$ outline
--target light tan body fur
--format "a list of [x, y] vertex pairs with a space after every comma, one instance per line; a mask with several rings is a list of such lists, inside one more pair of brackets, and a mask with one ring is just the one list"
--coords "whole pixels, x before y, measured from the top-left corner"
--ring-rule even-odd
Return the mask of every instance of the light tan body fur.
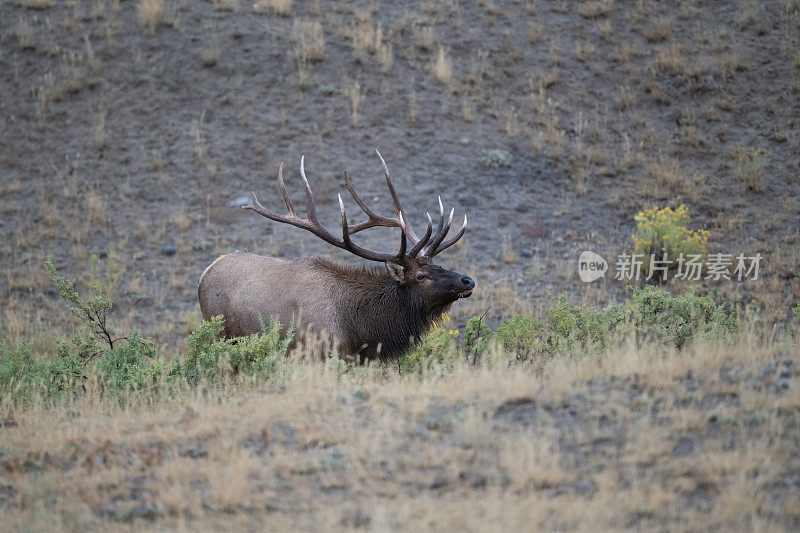
[[203, 318], [207, 320], [214, 316], [221, 315], [225, 317], [225, 336], [229, 338], [253, 334], [260, 331], [259, 312], [265, 324], [272, 317], [277, 315], [285, 331], [291, 321], [302, 317], [303, 324], [307, 324], [320, 333], [325, 332], [340, 339], [343, 332], [337, 330], [337, 324], [341, 324], [333, 295], [336, 285], [324, 279], [324, 272], [320, 272], [315, 258], [300, 258], [292, 260], [285, 260], [238, 251], [220, 257], [208, 267], [201, 278], [198, 293]]

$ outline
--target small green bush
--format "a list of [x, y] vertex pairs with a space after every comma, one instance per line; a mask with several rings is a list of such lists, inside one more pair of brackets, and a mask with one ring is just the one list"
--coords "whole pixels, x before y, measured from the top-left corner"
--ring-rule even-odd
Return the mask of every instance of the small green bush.
[[105, 350], [104, 355], [97, 361], [97, 366], [100, 371], [104, 388], [111, 392], [122, 392], [128, 390], [141, 390], [155, 385], [155, 376], [149, 365], [157, 356], [156, 348], [150, 339], [143, 339], [139, 331], [135, 329], [133, 333], [125, 343], [118, 343], [114, 349]]
[[285, 356], [289, 345], [293, 341], [295, 331], [293, 322], [290, 326], [285, 337], [281, 338], [281, 325], [276, 316], [271, 319], [267, 327], [260, 316], [261, 333], [235, 339], [224, 339], [220, 337], [224, 327], [224, 317], [217, 316], [208, 321], [204, 321], [188, 338], [189, 353], [182, 364], [183, 374], [190, 384], [197, 385], [201, 380], [212, 381], [226, 375], [243, 377], [250, 380], [266, 377], [274, 372], [278, 364]]
[[434, 327], [423, 337], [413, 350], [403, 356], [399, 361], [400, 374], [421, 373], [435, 369], [446, 368], [458, 357], [458, 348], [456, 340], [458, 335], [457, 331]]
[[549, 341], [552, 347], [553, 352], [563, 354], [578, 349], [586, 350], [591, 349], [604, 349], [608, 346], [612, 333], [626, 318], [624, 311], [618, 305], [613, 305], [604, 311], [594, 307], [580, 305], [574, 306], [570, 305], [566, 297], [562, 295], [554, 301], [548, 315], [548, 325]]
[[508, 151], [500, 149], [488, 149], [482, 151], [481, 154], [480, 161], [486, 166], [493, 169], [504, 168], [511, 168], [513, 161], [513, 155]]
[[460, 346], [469, 362], [475, 364], [486, 354], [493, 336], [493, 332], [490, 327], [483, 322], [483, 316], [471, 318], [466, 324], [462, 341]]
[[545, 322], [528, 314], [519, 314], [513, 316], [498, 327], [496, 338], [506, 352], [513, 355], [519, 360], [526, 360], [541, 354], [548, 348], [545, 340]]
[[646, 340], [654, 340], [668, 343], [680, 349], [694, 338], [703, 338], [709, 340], [730, 340], [735, 333], [736, 323], [734, 316], [726, 311], [723, 306], [716, 304], [710, 296], [699, 296], [694, 288], [690, 288], [685, 295], [673, 296], [666, 291], [653, 286], [646, 286], [641, 289], [635, 289], [632, 303], [633, 319], [636, 324], [637, 337], [640, 343]]

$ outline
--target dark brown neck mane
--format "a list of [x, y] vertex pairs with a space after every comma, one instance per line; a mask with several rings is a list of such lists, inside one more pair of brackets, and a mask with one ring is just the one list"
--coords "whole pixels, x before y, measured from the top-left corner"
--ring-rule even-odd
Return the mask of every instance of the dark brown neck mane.
[[340, 287], [340, 303], [344, 330], [346, 338], [342, 339], [344, 347], [364, 360], [371, 359], [392, 360], [401, 356], [430, 329], [432, 323], [446, 311], [449, 305], [431, 309], [427, 307], [421, 296], [407, 286], [401, 285], [383, 270], [345, 266], [320, 257], [316, 263], [319, 268], [328, 272]]

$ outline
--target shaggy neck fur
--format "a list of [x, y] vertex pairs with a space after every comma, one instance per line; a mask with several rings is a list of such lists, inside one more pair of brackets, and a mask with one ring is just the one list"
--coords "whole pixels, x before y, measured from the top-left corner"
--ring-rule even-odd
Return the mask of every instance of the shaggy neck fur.
[[351, 267], [345, 266], [320, 258], [317, 262], [317, 267], [330, 273], [341, 290], [340, 307], [346, 347], [353, 353], [358, 353], [362, 359], [378, 358], [388, 360], [399, 357], [414, 343], [429, 330], [433, 321], [441, 316], [448, 309], [450, 304], [428, 308], [420, 295], [406, 285], [400, 285], [383, 270]]

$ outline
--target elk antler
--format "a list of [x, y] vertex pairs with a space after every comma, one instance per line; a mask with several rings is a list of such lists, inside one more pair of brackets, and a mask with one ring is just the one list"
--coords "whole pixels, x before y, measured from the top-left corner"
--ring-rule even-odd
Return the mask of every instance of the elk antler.
[[[452, 208], [446, 226], [443, 206], [440, 195], [439, 198], [440, 219], [438, 229], [432, 240], [427, 244], [431, 238], [432, 224], [431, 217], [427, 213], [429, 226], [425, 235], [421, 240], [417, 237], [410, 224], [406, 222], [405, 229], [406, 236], [413, 246], [412, 251], [408, 254], [411, 259], [421, 252], [423, 256], [431, 258], [445, 249], [453, 245], [464, 235], [467, 225], [467, 218], [465, 213], [464, 221], [458, 233], [447, 241], [444, 240], [450, 228], [454, 213], [454, 208]], [[398, 214], [401, 210], [400, 204], [391, 181], [388, 168], [383, 158], [376, 148], [376, 153], [381, 161], [388, 187], [390, 192]], [[351, 194], [355, 193], [351, 189]]]
[[[341, 215], [342, 236], [339, 237], [329, 232], [320, 222], [317, 216], [312, 192], [304, 170], [304, 156], [301, 157], [300, 171], [305, 191], [306, 201], [306, 218], [300, 218], [295, 212], [294, 206], [286, 190], [282, 174], [284, 163], [279, 166], [278, 180], [280, 191], [287, 207], [287, 214], [282, 215], [269, 210], [260, 203], [253, 190], [251, 203], [241, 207], [250, 209], [267, 218], [308, 230], [330, 244], [366, 259], [383, 262], [390, 261], [405, 264], [422, 252], [423, 256], [432, 257], [453, 244], [463, 235], [466, 228], [466, 216], [460, 232], [449, 240], [442, 242], [449, 230], [453, 215], [452, 209], [449, 220], [445, 226], [442, 204], [440, 198], [440, 222], [436, 234], [432, 233], [433, 223], [429, 213], [427, 230], [422, 239], [418, 238], [404, 217], [402, 208], [391, 181], [388, 169], [380, 153], [375, 150], [381, 161], [389, 190], [395, 207], [395, 216], [390, 218], [377, 215], [363, 202], [353, 187], [346, 170], [344, 174], [345, 185], [354, 200], [369, 218], [365, 221], [350, 226], [341, 195], [338, 195]], [[355, 233], [376, 226], [401, 228], [400, 250], [395, 254], [371, 250], [355, 244], [349, 237]], [[412, 249], [406, 254], [408, 242], [412, 244]]]

